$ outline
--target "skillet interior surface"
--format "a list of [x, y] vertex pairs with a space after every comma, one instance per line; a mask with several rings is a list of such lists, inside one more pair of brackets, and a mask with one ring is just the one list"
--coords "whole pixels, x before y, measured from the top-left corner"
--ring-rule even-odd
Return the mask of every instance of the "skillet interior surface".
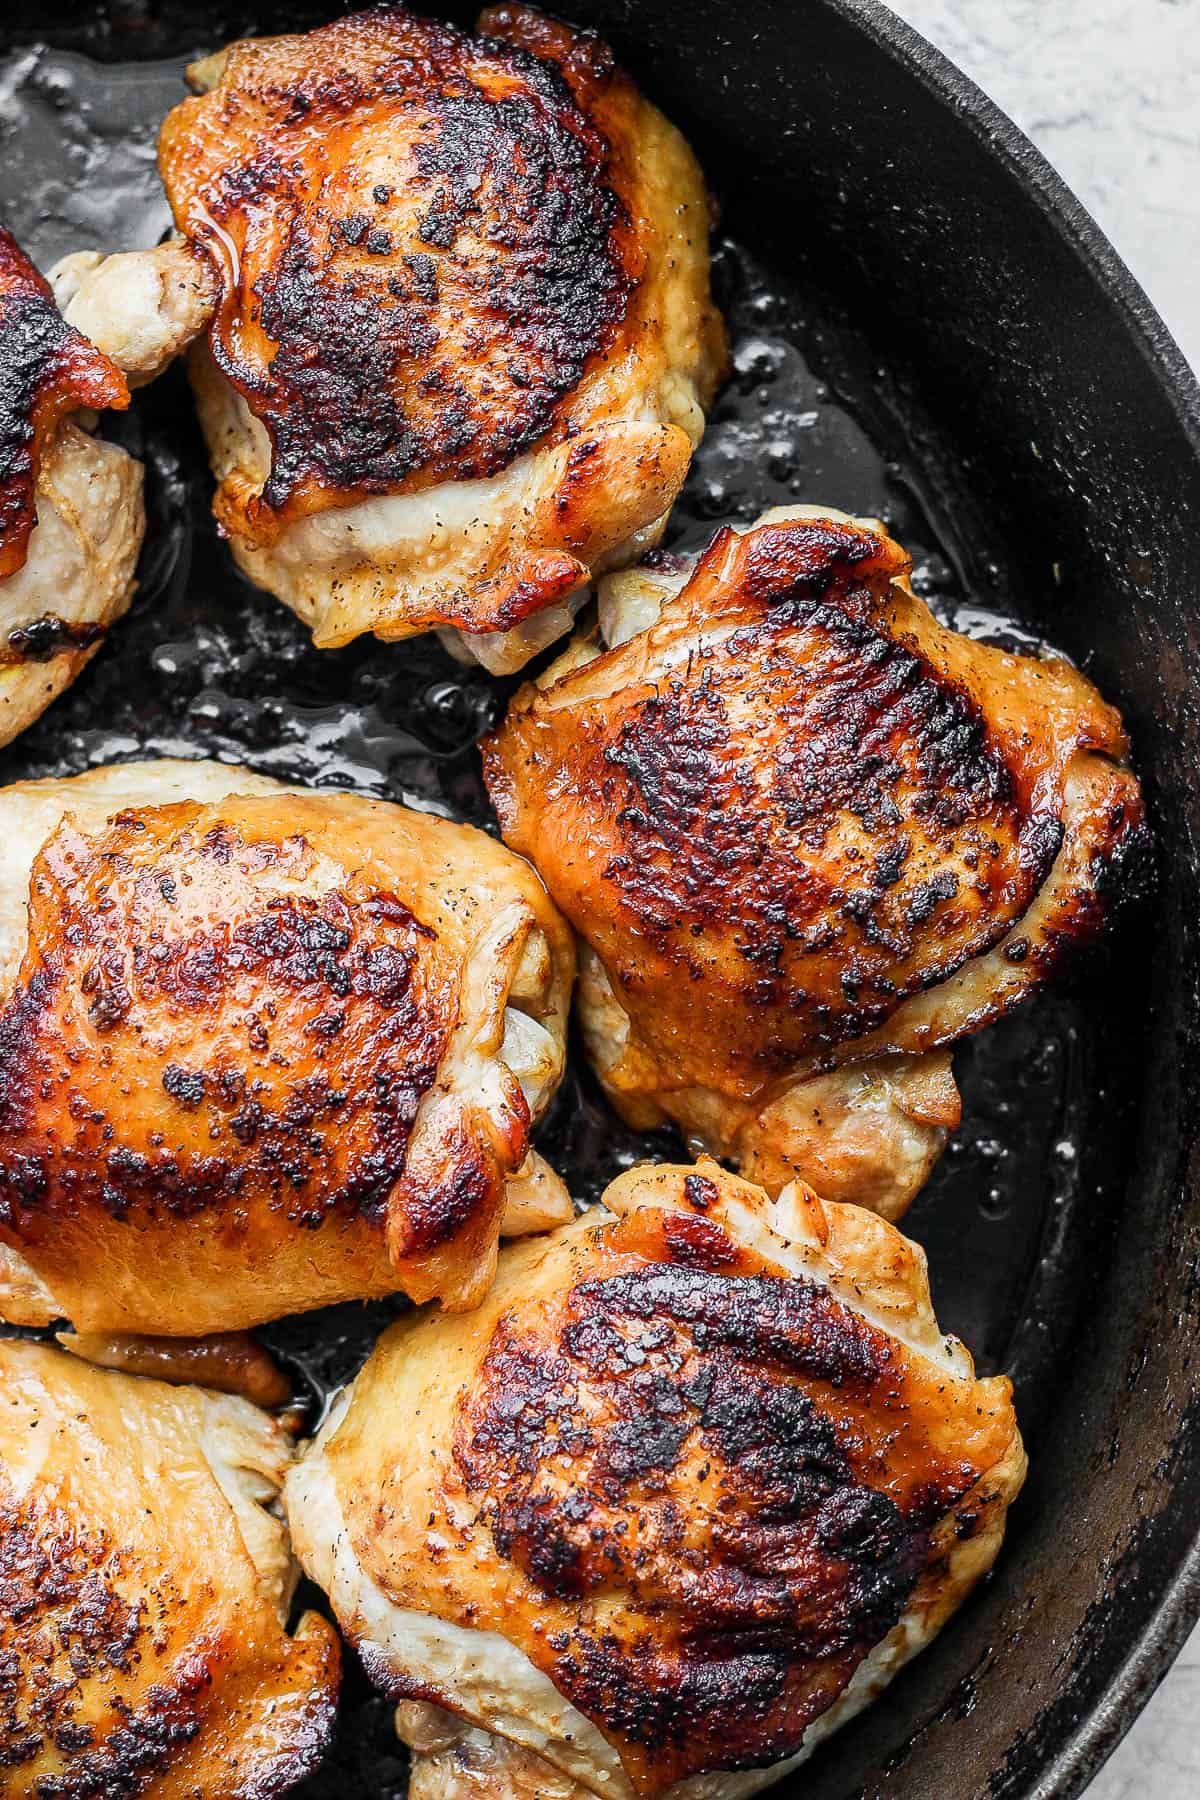
[[[1200, 1492], [1200, 1451], [1189, 1443], [1198, 1207], [1187, 1185], [1195, 1131], [1199, 802], [1188, 776], [1200, 755], [1195, 663], [1200, 633], [1200, 402], [1139, 292], [1021, 138], [929, 50], [876, 7], [817, 0], [805, 5], [582, 1], [564, 10], [603, 29], [635, 73], [691, 136], [723, 205], [716, 280], [733, 328], [735, 362], [667, 542], [701, 543], [716, 522], [796, 498], [881, 515], [916, 557], [918, 586], [951, 624], [1019, 645], [1047, 639], [1077, 658], [1127, 714], [1157, 829], [1159, 881], [1072, 982], [958, 1052], [965, 1126], [905, 1225], [927, 1248], [941, 1322], [965, 1338], [983, 1369], [1011, 1369], [1033, 1469], [995, 1578], [873, 1710], [781, 1789], [826, 1800], [857, 1794], [939, 1798], [1074, 1793], [1134, 1716], [1194, 1611], [1193, 1529]], [[0, 760], [0, 779], [63, 772], [131, 754], [216, 754], [285, 777], [414, 800], [489, 823], [472, 747], [507, 691], [422, 643], [316, 654], [290, 613], [240, 580], [208, 517], [208, 475], [184, 380], [172, 373], [115, 428], [148, 462], [152, 522], [135, 609], [76, 686]], [[66, 249], [153, 242], [168, 220], [153, 169], [153, 137], [189, 54], [242, 32], [310, 23], [329, 8], [268, 6], [250, 16], [196, 5], [83, 7], [12, 6], [0, 28], [0, 211], [43, 267]], [[576, 1066], [540, 1139], [583, 1199], [636, 1156], [678, 1149], [624, 1130]], [[335, 1755], [298, 1793], [391, 1800], [407, 1782], [386, 1706], [351, 1671]], [[288, 1360], [316, 1406], [354, 1369], [395, 1303], [286, 1320], [263, 1334]]]

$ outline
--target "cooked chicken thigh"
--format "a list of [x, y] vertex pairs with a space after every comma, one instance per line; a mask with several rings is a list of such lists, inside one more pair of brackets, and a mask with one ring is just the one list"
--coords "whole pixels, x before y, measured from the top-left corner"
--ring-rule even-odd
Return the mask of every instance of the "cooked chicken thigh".
[[285, 1628], [296, 1572], [284, 1527], [272, 1508], [290, 1453], [290, 1441], [274, 1421], [244, 1400], [93, 1369], [44, 1345], [0, 1340], [0, 1795], [16, 1800], [111, 1796], [123, 1800], [268, 1800], [293, 1785], [319, 1760], [332, 1728], [339, 1669], [337, 1635], [319, 1615], [306, 1613], [294, 1634]]
[[877, 523], [811, 507], [769, 512], [749, 531], [722, 530], [693, 566], [669, 558], [602, 584], [600, 638], [581, 639], [515, 699], [503, 728], [485, 744], [485, 771], [508, 844], [533, 858], [553, 897], [585, 941], [579, 1000], [589, 1051], [616, 1106], [640, 1128], [674, 1120], [697, 1146], [732, 1159], [774, 1191], [796, 1174], [830, 1198], [854, 1200], [895, 1218], [923, 1182], [960, 1110], [947, 1046], [1011, 1008], [1048, 979], [1072, 947], [1096, 934], [1124, 862], [1144, 830], [1142, 801], [1119, 716], [1067, 662], [1009, 654], [942, 628], [908, 586], [909, 559]]
[[595, 571], [630, 560], [656, 538], [682, 482], [725, 359], [724, 329], [709, 296], [708, 209], [701, 175], [684, 140], [617, 69], [600, 42], [520, 5], [490, 8], [475, 35], [386, 5], [300, 35], [235, 43], [190, 71], [198, 92], [165, 120], [159, 162], [181, 236], [173, 247], [67, 272], [69, 316], [141, 375], [162, 363], [189, 329], [213, 321], [191, 357], [194, 386], [218, 481], [216, 515], [244, 572], [296, 610], [323, 647], [372, 631], [390, 640], [437, 628], [492, 670], [515, 669], [570, 625], [574, 603]]
[[796, 1184], [776, 1200], [711, 1163], [636, 1168], [604, 1195], [607, 1209], [504, 1252], [495, 1289], [471, 1316], [413, 1314], [390, 1330], [284, 1486], [295, 1550], [380, 1687], [403, 1702], [397, 1723], [416, 1751], [415, 1792], [429, 1800], [542, 1793], [731, 1800], [769, 1785], [861, 1707], [929, 1640], [995, 1558], [1026, 1465], [1006, 1379], [976, 1380], [967, 1350], [937, 1329], [921, 1251], [866, 1210], [825, 1204]]
[[119, 447], [94, 437], [89, 428], [92, 410], [128, 407], [129, 391], [120, 370], [59, 316], [50, 288], [7, 231], [0, 227], [0, 482], [0, 745], [9, 743], [71, 683], [130, 602], [144, 526], [141, 464]]
[[490, 1283], [510, 1183], [520, 1231], [570, 1214], [562, 1187], [529, 1150], [530, 1128], [561, 1076], [573, 959], [570, 936], [530, 868], [482, 832], [349, 794], [310, 793], [214, 763], [154, 762], [105, 768], [68, 780], [22, 783], [0, 793], [0, 1268], [0, 1318], [36, 1325], [65, 1314], [82, 1331], [191, 1335], [230, 1330], [338, 1300], [402, 1291], [454, 1307], [474, 1305]]

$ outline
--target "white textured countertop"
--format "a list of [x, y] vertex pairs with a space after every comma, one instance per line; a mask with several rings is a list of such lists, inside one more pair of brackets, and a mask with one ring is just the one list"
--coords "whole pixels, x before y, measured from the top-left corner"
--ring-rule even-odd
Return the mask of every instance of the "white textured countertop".
[[[1028, 134], [1084, 202], [1145, 288], [1195, 369], [1200, 369], [1200, 0], [890, 0], [894, 9], [970, 75]], [[1200, 1800], [1200, 1627], [1155, 1697], [1089, 1791], [1088, 1800]]]

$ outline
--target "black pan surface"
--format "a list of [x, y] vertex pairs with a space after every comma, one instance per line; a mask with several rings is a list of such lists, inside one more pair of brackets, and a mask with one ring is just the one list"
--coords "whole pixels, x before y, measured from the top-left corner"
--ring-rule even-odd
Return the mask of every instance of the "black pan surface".
[[[1050, 640], [1082, 662], [1127, 713], [1158, 826], [1161, 879], [1071, 983], [958, 1051], [966, 1123], [905, 1226], [927, 1248], [941, 1322], [967, 1340], [983, 1370], [1010, 1369], [1034, 1470], [990, 1586], [872, 1711], [781, 1790], [828, 1800], [859, 1794], [938, 1800], [1075, 1793], [1136, 1713], [1196, 1610], [1195, 1528], [1200, 1452], [1188, 1439], [1198, 1199], [1185, 1185], [1196, 1109], [1197, 863], [1197, 642], [1200, 632], [1200, 398], [1144, 298], [1036, 155], [972, 88], [880, 8], [847, 0], [780, 6], [611, 2], [569, 8], [606, 31], [645, 86], [691, 134], [724, 207], [715, 278], [733, 330], [734, 366], [671, 528], [670, 544], [700, 544], [716, 523], [797, 498], [881, 516], [914, 554], [920, 591], [956, 627], [1020, 647]], [[422, 642], [316, 654], [293, 616], [239, 578], [208, 516], [209, 478], [185, 383], [177, 372], [141, 396], [119, 433], [148, 463], [151, 524], [136, 607], [80, 682], [0, 759], [0, 780], [59, 773], [134, 754], [209, 754], [319, 786], [351, 786], [491, 824], [473, 747], [508, 691]], [[269, 5], [252, 16], [195, 5], [33, 6], [12, 1], [0, 38], [0, 212], [43, 267], [67, 249], [148, 244], [168, 223], [153, 164], [154, 136], [189, 55], [245, 31], [305, 24], [329, 10]], [[679, 1153], [677, 1140], [632, 1135], [609, 1113], [576, 1058], [540, 1143], [586, 1200], [635, 1157]], [[351, 1670], [332, 1758], [298, 1793], [310, 1800], [400, 1800], [407, 1778], [386, 1707]], [[288, 1319], [261, 1334], [286, 1358], [316, 1409], [356, 1367], [398, 1301]]]

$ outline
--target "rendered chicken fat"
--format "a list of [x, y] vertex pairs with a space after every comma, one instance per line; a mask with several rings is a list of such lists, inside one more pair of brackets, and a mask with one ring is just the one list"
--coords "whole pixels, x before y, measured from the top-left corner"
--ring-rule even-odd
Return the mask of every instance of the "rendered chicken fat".
[[416, 1315], [392, 1328], [286, 1483], [285, 1502], [297, 1552], [375, 1680], [403, 1704], [398, 1723], [416, 1750], [415, 1792], [451, 1800], [482, 1779], [496, 1796], [546, 1792], [730, 1800], [768, 1785], [864, 1703], [931, 1637], [994, 1559], [1026, 1465], [1005, 1379], [976, 1380], [967, 1351], [936, 1328], [920, 1251], [864, 1209], [826, 1205], [796, 1186], [772, 1203], [761, 1189], [708, 1164], [635, 1168], [609, 1187], [601, 1213], [504, 1252], [495, 1289], [471, 1316]]

